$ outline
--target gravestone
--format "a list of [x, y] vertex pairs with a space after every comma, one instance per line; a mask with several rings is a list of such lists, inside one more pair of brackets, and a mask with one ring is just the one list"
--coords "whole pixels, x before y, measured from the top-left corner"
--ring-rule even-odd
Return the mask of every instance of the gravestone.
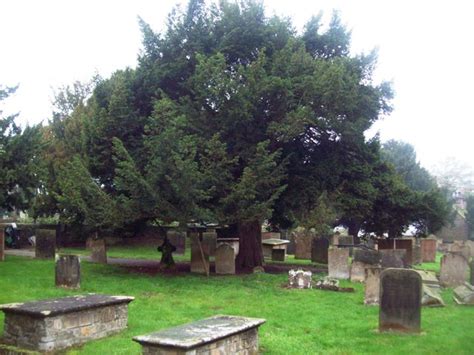
[[292, 233], [290, 234], [289, 235], [289, 242], [287, 245], [287, 253], [293, 255], [295, 254], [296, 247], [295, 238], [294, 234]]
[[176, 268], [172, 253], [175, 252], [177, 248], [172, 244], [170, 240], [167, 235], [163, 241], [161, 245], [157, 248], [158, 252], [161, 252], [162, 254], [159, 266], [161, 271], [162, 270], [169, 270], [167, 271], [173, 270], [173, 272]]
[[350, 278], [351, 282], [364, 282], [365, 280], [365, 269], [368, 267], [373, 266], [362, 262], [353, 260], [351, 265]]
[[404, 268], [405, 264], [404, 260], [405, 260], [406, 251], [402, 249], [398, 250], [390, 249], [383, 249], [379, 251], [381, 255], [381, 266], [384, 268]]
[[72, 288], [80, 288], [80, 281], [81, 277], [80, 268], [80, 258], [76, 255], [61, 255], [56, 259], [55, 276], [55, 284], [57, 287]]
[[440, 278], [440, 282], [441, 286], [446, 287], [455, 287], [463, 284], [467, 279], [467, 275], [469, 267], [468, 263], [465, 258], [461, 255], [453, 253], [449, 253], [444, 255], [441, 259]]
[[394, 245], [394, 239], [379, 239], [377, 242], [377, 249], [380, 250], [390, 250], [395, 248]]
[[342, 248], [330, 247], [328, 251], [328, 275], [330, 278], [341, 279], [350, 279], [349, 251], [349, 248]]
[[337, 246], [339, 244], [339, 240], [340, 234], [341, 233], [337, 232], [333, 234], [330, 239], [330, 244], [333, 246]]
[[466, 240], [465, 242], [464, 240], [464, 245], [469, 246], [470, 250], [470, 257], [473, 258], [474, 258], [474, 241], [472, 240]]
[[105, 239], [92, 239], [90, 243], [91, 251], [91, 260], [94, 262], [103, 264], [107, 264], [107, 252], [106, 243]]
[[230, 244], [226, 243], [220, 243], [216, 249], [215, 258], [215, 270], [216, 274], [235, 274], [235, 253], [234, 249]]
[[422, 256], [421, 247], [419, 244], [415, 244], [413, 247], [413, 263], [414, 265], [418, 265], [422, 263]]
[[380, 265], [382, 261], [382, 256], [380, 252], [375, 250], [360, 249], [358, 248], [354, 250], [353, 255], [353, 260], [356, 261], [361, 262], [365, 264], [372, 265]]
[[4, 261], [5, 259], [5, 239], [3, 227], [0, 227], [0, 261]]
[[327, 264], [328, 262], [328, 251], [330, 243], [328, 239], [324, 237], [320, 237], [322, 238], [313, 238], [312, 240], [311, 261], [314, 262], [318, 263]]
[[235, 257], [236, 256], [239, 254], [240, 240], [239, 238], [217, 238], [216, 241], [216, 251], [220, 244], [225, 243], [229, 244], [234, 250]]
[[295, 259], [306, 259], [310, 260], [311, 258], [311, 250], [312, 236], [309, 234], [303, 233], [299, 233], [295, 235]]
[[364, 305], [379, 305], [380, 288], [380, 274], [383, 269], [379, 267], [370, 267], [365, 269], [365, 286]]
[[176, 249], [174, 252], [181, 255], [185, 254], [185, 250], [186, 234], [182, 232], [176, 231], [167, 231], [167, 237], [169, 241]]
[[[209, 250], [201, 240], [201, 248], [199, 246], [199, 234], [195, 233], [190, 233], [191, 245], [191, 272], [196, 273], [209, 274]], [[204, 263], [202, 258], [204, 255]], [[201, 251], [202, 247], [202, 253]]]
[[436, 239], [422, 239], [420, 242], [421, 252], [422, 258], [422, 262], [435, 262], [436, 260], [436, 249], [437, 243]]
[[453, 297], [455, 301], [457, 304], [466, 305], [474, 305], [474, 286], [471, 285], [467, 283], [463, 285], [459, 286], [454, 289], [453, 293]]
[[40, 229], [36, 231], [36, 235], [35, 256], [36, 258], [47, 259], [51, 259], [55, 257], [56, 247], [56, 232], [57, 231], [53, 230]]
[[410, 239], [395, 239], [395, 249], [398, 250], [403, 249], [401, 250], [406, 250], [406, 254], [404, 262], [406, 267], [413, 264], [413, 241]]
[[288, 286], [291, 288], [296, 288], [303, 289], [312, 288], [312, 273], [309, 271], [304, 271], [300, 269], [296, 270], [291, 270], [289, 271], [288, 282]]
[[349, 236], [351, 235], [347, 236], [339, 236], [338, 241], [338, 246], [347, 248], [349, 251], [349, 255], [352, 256], [353, 250], [352, 244], [353, 246], [354, 244], [354, 240], [353, 236]]
[[217, 233], [213, 231], [214, 232], [206, 232], [202, 233], [202, 240], [203, 248], [205, 248], [206, 249], [209, 256], [215, 256], [216, 247], [217, 243]]
[[467, 261], [470, 259], [471, 251], [469, 246], [467, 245], [455, 243], [450, 246], [449, 251], [452, 253], [458, 254], [463, 256]]
[[380, 275], [380, 299], [379, 322], [379, 331], [383, 332], [392, 330], [396, 331], [416, 333], [420, 332], [421, 317], [422, 280], [419, 274], [414, 270], [389, 268], [383, 271]]
[[274, 261], [285, 261], [286, 251], [285, 249], [272, 249], [271, 256], [271, 260]]

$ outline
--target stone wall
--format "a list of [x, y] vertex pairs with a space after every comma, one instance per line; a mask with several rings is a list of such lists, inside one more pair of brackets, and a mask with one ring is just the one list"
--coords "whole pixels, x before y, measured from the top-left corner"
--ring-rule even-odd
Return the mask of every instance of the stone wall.
[[178, 349], [173, 347], [153, 346], [144, 344], [142, 347], [142, 355], [177, 355], [222, 354], [241, 354], [258, 355], [258, 332], [257, 328], [253, 328], [210, 343], [205, 344], [201, 346], [190, 349]]
[[48, 351], [62, 349], [75, 345], [83, 343], [93, 339], [98, 339], [118, 332], [127, 327], [128, 309], [128, 304], [118, 304], [99, 308], [95, 308], [72, 313], [62, 314], [56, 316], [43, 318], [37, 318], [22, 314], [7, 314], [5, 318], [4, 337], [5, 343], [14, 345], [23, 348], [42, 351]]

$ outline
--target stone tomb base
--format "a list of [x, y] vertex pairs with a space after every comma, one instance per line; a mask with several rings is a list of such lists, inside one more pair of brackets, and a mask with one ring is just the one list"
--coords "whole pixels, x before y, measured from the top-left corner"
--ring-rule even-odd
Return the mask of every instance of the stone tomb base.
[[128, 313], [128, 304], [135, 298], [123, 296], [87, 295], [61, 298], [42, 301], [4, 305], [0, 306], [1, 310], [5, 313], [4, 334], [3, 339], [5, 343], [21, 348], [39, 351], [54, 351], [63, 349], [95, 339], [101, 338], [119, 332], [127, 327]]
[[264, 319], [260, 319], [232, 316], [216, 316], [188, 324], [168, 329], [147, 335], [134, 337], [133, 340], [141, 344], [143, 354], [177, 355], [218, 354], [258, 354], [258, 327], [266, 321]]

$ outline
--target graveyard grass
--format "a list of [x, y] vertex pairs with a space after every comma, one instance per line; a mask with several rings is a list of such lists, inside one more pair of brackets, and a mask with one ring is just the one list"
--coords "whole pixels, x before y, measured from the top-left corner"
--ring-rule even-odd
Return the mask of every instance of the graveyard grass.
[[[262, 274], [207, 277], [189, 274], [165, 275], [150, 275], [138, 273], [117, 266], [82, 263], [82, 287], [80, 291], [58, 289], [54, 287], [54, 261], [48, 261], [9, 256], [5, 256], [7, 261], [0, 263], [0, 304], [43, 299], [89, 293], [100, 293], [116, 295], [129, 295], [137, 298], [129, 306], [129, 325], [126, 331], [111, 337], [91, 342], [81, 347], [68, 350], [66, 354], [140, 354], [140, 346], [130, 339], [134, 336], [144, 334], [219, 314], [238, 315], [268, 319], [259, 330], [260, 348], [264, 354], [350, 354], [376, 353], [395, 354], [431, 354], [435, 353], [474, 354], [474, 307], [456, 306], [452, 299], [452, 290], [443, 291], [446, 308], [422, 308], [422, 335], [379, 334], [376, 330], [378, 325], [378, 307], [363, 306], [363, 285], [342, 281], [342, 286], [355, 287], [356, 293], [340, 293], [317, 290], [298, 290], [281, 288], [288, 278], [285, 274]], [[3, 312], [0, 316], [0, 332], [3, 332]]]

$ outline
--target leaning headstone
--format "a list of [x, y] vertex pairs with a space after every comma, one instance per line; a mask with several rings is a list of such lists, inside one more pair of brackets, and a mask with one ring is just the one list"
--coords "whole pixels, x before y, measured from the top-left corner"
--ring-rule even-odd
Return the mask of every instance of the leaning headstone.
[[56, 232], [57, 231], [53, 230], [40, 229], [36, 231], [36, 235], [35, 256], [36, 258], [47, 259], [51, 259], [55, 257], [56, 247]]
[[382, 256], [380, 252], [375, 250], [360, 249], [358, 248], [354, 250], [353, 255], [353, 260], [356, 261], [371, 265], [380, 265], [382, 261]]
[[327, 264], [328, 262], [328, 251], [330, 243], [328, 239], [324, 237], [320, 237], [322, 238], [313, 238], [312, 240], [311, 261], [314, 262], [318, 263]]
[[422, 239], [420, 242], [422, 261], [423, 262], [435, 262], [436, 260], [436, 247], [437, 243], [436, 239], [430, 239], [426, 238], [428, 239]]
[[288, 286], [291, 288], [297, 288], [301, 289], [312, 288], [312, 273], [309, 271], [304, 271], [300, 269], [296, 270], [291, 270], [289, 271], [288, 282]]
[[272, 249], [271, 256], [271, 260], [274, 261], [285, 261], [286, 254], [286, 250], [284, 249]]
[[[191, 272], [195, 273], [199, 273], [208, 274], [209, 272], [209, 249], [205, 247], [204, 243], [201, 240], [201, 247], [199, 247], [199, 235], [196, 233], [190, 233], [191, 245]], [[204, 261], [202, 260], [204, 256]]]
[[0, 227], [0, 261], [4, 261], [5, 259], [5, 239], [4, 232], [3, 228]]
[[423, 284], [422, 306], [433, 307], [442, 307], [446, 306], [440, 294], [440, 289], [435, 287], [430, 287], [429, 285]]
[[186, 234], [182, 232], [176, 231], [167, 231], [167, 237], [169, 241], [176, 249], [174, 252], [181, 255], [185, 254], [185, 248]]
[[380, 287], [380, 273], [382, 272], [382, 268], [378, 267], [371, 267], [365, 269], [365, 290], [364, 305], [379, 305]]
[[464, 284], [467, 279], [467, 275], [469, 267], [467, 260], [461, 255], [453, 253], [444, 254], [441, 260], [440, 277], [440, 282], [441, 286], [446, 287], [454, 287], [459, 286]]
[[215, 258], [215, 270], [216, 274], [235, 274], [235, 253], [234, 249], [230, 244], [226, 243], [220, 243], [216, 249]]
[[420, 332], [421, 315], [422, 281], [419, 274], [415, 270], [389, 268], [383, 271], [380, 276], [380, 299], [379, 322], [379, 331], [383, 332], [385, 331]]
[[379, 251], [381, 255], [381, 266], [384, 268], [404, 268], [405, 266], [405, 261], [404, 263], [406, 252], [405, 250], [398, 250], [384, 249]]
[[55, 277], [55, 285], [58, 287], [71, 288], [75, 289], [80, 288], [80, 281], [81, 277], [80, 268], [80, 258], [76, 255], [61, 255], [56, 258]]
[[94, 262], [103, 264], [107, 264], [107, 252], [106, 243], [105, 239], [93, 239], [90, 244], [91, 248], [91, 260]]
[[349, 279], [350, 277], [349, 252], [349, 248], [342, 248], [330, 247], [328, 251], [328, 275], [330, 278], [341, 279]]
[[217, 243], [217, 233], [215, 232], [206, 232], [202, 233], [202, 239], [204, 248], [207, 249], [207, 254], [208, 252], [209, 256], [214, 256], [215, 254], [216, 247]]
[[405, 261], [404, 259], [405, 266], [407, 266], [412, 265], [414, 261], [413, 258], [413, 243], [412, 239], [395, 239], [395, 249], [398, 250], [405, 250], [406, 252]]
[[365, 270], [366, 268], [372, 266], [362, 262], [353, 260], [351, 265], [350, 278], [351, 282], [364, 282], [365, 280]]
[[467, 283], [463, 285], [456, 287], [453, 292], [453, 297], [455, 301], [457, 304], [466, 305], [474, 305], [474, 286], [471, 285]]

